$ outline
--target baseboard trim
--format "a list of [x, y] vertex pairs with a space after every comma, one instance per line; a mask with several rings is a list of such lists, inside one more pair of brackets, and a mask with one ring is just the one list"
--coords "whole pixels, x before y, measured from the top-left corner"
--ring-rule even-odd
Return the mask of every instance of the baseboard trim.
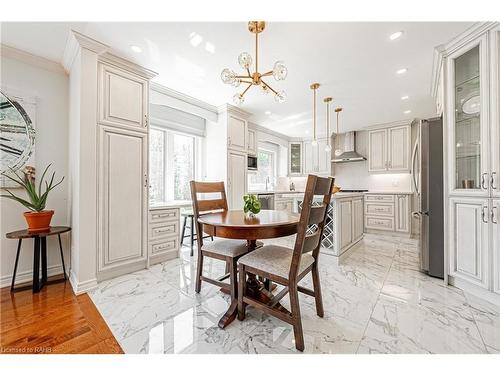
[[[30, 270], [21, 272], [17, 272], [16, 279], [16, 285], [24, 283], [32, 282], [33, 278], [33, 272], [30, 268]], [[56, 264], [58, 265], [47, 266], [47, 273], [48, 277], [58, 275], [62, 275], [63, 271], [62, 264]], [[9, 274], [4, 276], [0, 278], [0, 288], [9, 287], [11, 284], [13, 274]]]
[[463, 280], [456, 278], [452, 276], [449, 276], [449, 284], [458, 288], [477, 297], [478, 297], [498, 306], [500, 306], [500, 294], [497, 294], [489, 290], [486, 290], [478, 286]]
[[77, 295], [89, 292], [96, 289], [98, 287], [97, 280], [96, 278], [89, 280], [81, 282], [80, 282], [76, 279], [76, 275], [72, 272], [70, 272], [70, 275], [69, 280], [73, 290], [76, 295]]

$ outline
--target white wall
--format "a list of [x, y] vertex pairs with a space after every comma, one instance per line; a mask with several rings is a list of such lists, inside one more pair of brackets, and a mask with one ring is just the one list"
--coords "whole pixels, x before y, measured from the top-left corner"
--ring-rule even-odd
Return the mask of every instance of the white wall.
[[[56, 172], [56, 176], [66, 176], [65, 181], [51, 192], [47, 204], [47, 209], [55, 209], [52, 225], [68, 225], [68, 219], [68, 119], [68, 78], [63, 72], [56, 69], [46, 69], [47, 61], [43, 64], [37, 65], [2, 55], [1, 59], [0, 78], [0, 86], [10, 88], [37, 98], [36, 139], [36, 165], [38, 176], [46, 165], [52, 162], [52, 170]], [[5, 239], [5, 233], [27, 227], [23, 216], [24, 208], [19, 203], [6, 199], [0, 199], [1, 220], [0, 261], [0, 287], [9, 285], [13, 271], [17, 241]], [[33, 259], [32, 240], [24, 240], [20, 256], [16, 281], [31, 281]], [[57, 237], [49, 237], [48, 242], [48, 263], [49, 275], [62, 273]], [[70, 263], [69, 254], [69, 235], [63, 235], [63, 245], [67, 271]], [[16, 189], [15, 194], [22, 190]]]

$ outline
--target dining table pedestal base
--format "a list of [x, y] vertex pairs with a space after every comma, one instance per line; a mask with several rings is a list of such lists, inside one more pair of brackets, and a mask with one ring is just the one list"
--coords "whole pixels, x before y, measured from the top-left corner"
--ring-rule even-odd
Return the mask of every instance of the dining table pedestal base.
[[[249, 274], [246, 284], [246, 294], [247, 296], [264, 304], [268, 304], [272, 299], [274, 297], [271, 291], [275, 289], [276, 285], [267, 280], [261, 282], [255, 275]], [[237, 315], [237, 299], [231, 301], [231, 303], [228, 309], [219, 321], [218, 326], [222, 329], [234, 321]], [[249, 252], [254, 251], [256, 247], [256, 240], [248, 240], [247, 244]], [[287, 309], [281, 306], [278, 301], [275, 306], [284, 312], [289, 313]], [[225, 293], [230, 291], [223, 289], [220, 290]]]

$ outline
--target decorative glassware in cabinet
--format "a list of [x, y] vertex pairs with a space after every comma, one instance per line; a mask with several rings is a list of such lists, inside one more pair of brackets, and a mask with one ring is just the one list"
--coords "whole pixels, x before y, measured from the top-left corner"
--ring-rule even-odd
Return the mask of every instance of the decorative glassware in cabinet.
[[480, 87], [479, 56], [479, 47], [478, 45], [454, 60], [455, 68], [455, 152], [456, 169], [455, 171], [456, 179], [455, 186], [459, 189], [480, 189], [481, 163], [480, 109]]

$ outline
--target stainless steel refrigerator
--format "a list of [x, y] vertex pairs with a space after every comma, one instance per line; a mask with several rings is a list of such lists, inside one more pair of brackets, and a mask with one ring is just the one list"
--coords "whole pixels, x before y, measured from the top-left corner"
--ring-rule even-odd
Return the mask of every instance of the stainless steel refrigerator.
[[419, 223], [420, 233], [419, 238], [420, 264], [421, 270], [433, 277], [444, 278], [444, 218], [443, 207], [444, 203], [443, 190], [443, 129], [442, 118], [433, 118], [426, 120], [419, 120], [416, 124], [416, 140], [413, 147], [412, 160], [412, 179], [417, 201], [416, 210], [412, 213]]

